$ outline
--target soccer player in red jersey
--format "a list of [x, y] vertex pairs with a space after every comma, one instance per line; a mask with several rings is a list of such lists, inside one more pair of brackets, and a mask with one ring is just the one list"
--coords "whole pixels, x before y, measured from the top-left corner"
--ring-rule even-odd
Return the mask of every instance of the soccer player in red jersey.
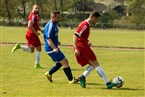
[[31, 12], [30, 13], [28, 19], [28, 24], [27, 31], [26, 35], [27, 43], [28, 46], [23, 46], [18, 43], [12, 48], [12, 52], [16, 51], [18, 49], [22, 49], [24, 51], [31, 53], [33, 53], [36, 48], [35, 62], [35, 66], [33, 67], [38, 68], [42, 68], [39, 63], [40, 59], [41, 45], [41, 43], [39, 37], [37, 37], [41, 34], [38, 32], [38, 30], [42, 32], [42, 33], [44, 32], [40, 29], [38, 23], [39, 25], [39, 22], [40, 18], [38, 14], [39, 14], [39, 7], [38, 5], [34, 5]]
[[83, 22], [80, 23], [73, 37], [73, 44], [75, 56], [77, 61], [82, 67], [88, 64], [89, 64], [89, 65], [84, 72], [79, 78], [80, 82], [80, 85], [84, 88], [86, 88], [86, 80], [85, 82], [86, 77], [90, 74], [91, 71], [95, 69], [102, 78], [107, 86], [108, 89], [112, 88], [112, 87], [117, 85], [109, 81], [100, 65], [99, 64], [95, 55], [91, 48], [90, 49], [91, 44], [88, 39], [90, 32], [90, 24], [91, 24], [95, 25], [98, 20], [100, 16], [100, 14], [95, 11], [93, 11], [90, 15], [88, 19], [83, 21]]

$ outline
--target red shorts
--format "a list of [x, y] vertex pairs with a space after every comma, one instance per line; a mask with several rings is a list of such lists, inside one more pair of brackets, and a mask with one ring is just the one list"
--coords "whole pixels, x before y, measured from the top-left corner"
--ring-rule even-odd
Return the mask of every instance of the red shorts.
[[28, 33], [27, 31], [26, 35], [27, 43], [28, 47], [32, 46], [35, 47], [41, 46], [41, 43], [39, 38], [36, 34], [32, 33]]
[[76, 57], [77, 62], [83, 67], [84, 66], [88, 64], [90, 60], [91, 61], [96, 61], [96, 57], [94, 53], [90, 47], [89, 46], [87, 47], [78, 47], [79, 51], [80, 51], [80, 55], [79, 56], [75, 55]]

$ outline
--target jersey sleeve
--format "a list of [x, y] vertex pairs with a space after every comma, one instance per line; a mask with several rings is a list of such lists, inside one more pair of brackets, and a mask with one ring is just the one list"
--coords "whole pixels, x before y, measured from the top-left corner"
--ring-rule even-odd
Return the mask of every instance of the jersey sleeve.
[[77, 34], [78, 38], [79, 36], [80, 38], [83, 33], [88, 27], [85, 23], [82, 22], [78, 27], [75, 33], [76, 36]]
[[49, 39], [47, 38], [52, 38], [52, 36], [53, 32], [52, 34], [53, 28], [53, 23], [50, 23], [45, 33], [46, 33], [46, 38]]
[[34, 22], [35, 16], [32, 12], [29, 16], [28, 21], [30, 21], [30, 20]]

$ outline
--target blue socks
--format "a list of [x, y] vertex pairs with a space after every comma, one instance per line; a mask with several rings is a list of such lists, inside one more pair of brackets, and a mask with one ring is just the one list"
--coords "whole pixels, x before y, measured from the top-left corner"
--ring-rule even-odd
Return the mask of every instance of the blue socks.
[[73, 79], [72, 73], [70, 67], [65, 68], [63, 69], [69, 81], [72, 81]]
[[50, 69], [49, 74], [51, 75], [57, 71], [58, 70], [59, 70], [62, 65], [59, 63], [57, 63]]
[[[65, 68], [63, 69], [65, 74], [70, 82], [71, 80], [72, 82], [73, 78], [72, 73], [70, 67]], [[50, 76], [51, 75], [61, 68], [62, 65], [60, 63], [56, 63], [49, 71]]]

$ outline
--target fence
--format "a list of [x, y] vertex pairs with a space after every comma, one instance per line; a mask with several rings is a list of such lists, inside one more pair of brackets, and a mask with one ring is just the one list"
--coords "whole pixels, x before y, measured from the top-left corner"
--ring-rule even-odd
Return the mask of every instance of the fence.
[[[145, 24], [118, 24], [104, 23], [99, 23], [94, 26], [91, 27], [96, 28], [103, 28], [101, 29], [113, 28], [128, 29], [143, 30], [145, 30]], [[3, 26], [27, 26], [27, 21], [21, 20], [0, 20], [0, 25]], [[69, 27], [71, 29], [78, 26], [79, 24], [79, 22], [59, 22], [59, 27]], [[43, 20], [39, 23], [41, 24], [39, 25], [44, 27], [45, 25], [48, 21], [47, 20]]]

